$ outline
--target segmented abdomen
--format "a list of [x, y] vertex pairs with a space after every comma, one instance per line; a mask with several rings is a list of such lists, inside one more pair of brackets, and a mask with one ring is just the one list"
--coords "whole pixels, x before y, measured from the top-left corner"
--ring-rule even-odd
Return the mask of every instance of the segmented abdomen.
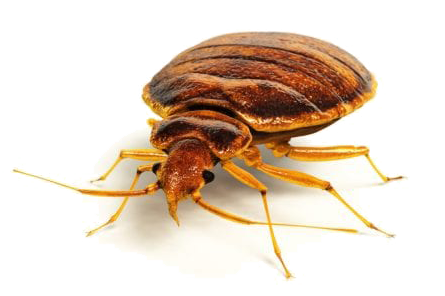
[[375, 86], [371, 75], [361, 63], [348, 53], [329, 43], [316, 39], [300, 35], [284, 33], [240, 33], [220, 36], [206, 41], [180, 54], [158, 73], [146, 87], [144, 91], [144, 98], [156, 113], [164, 117], [184, 110], [194, 105], [214, 106], [230, 110], [233, 114], [256, 130], [270, 132], [287, 130], [326, 123], [352, 112], [373, 96]]

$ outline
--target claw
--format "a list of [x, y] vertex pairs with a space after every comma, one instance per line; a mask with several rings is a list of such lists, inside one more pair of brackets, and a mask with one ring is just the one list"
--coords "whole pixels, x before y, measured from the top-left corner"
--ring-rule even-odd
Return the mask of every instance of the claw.
[[369, 226], [370, 228], [375, 230], [384, 234], [389, 238], [393, 238], [397, 235], [389, 233], [388, 233], [376, 227], [375, 225], [371, 224]]
[[95, 183], [96, 182], [105, 180], [106, 179], [102, 176], [96, 179], [91, 180], [88, 182], [92, 183]]
[[399, 176], [395, 177], [386, 177], [386, 178], [385, 182], [394, 181], [392, 180], [397, 180], [402, 179], [407, 177], [404, 176]]

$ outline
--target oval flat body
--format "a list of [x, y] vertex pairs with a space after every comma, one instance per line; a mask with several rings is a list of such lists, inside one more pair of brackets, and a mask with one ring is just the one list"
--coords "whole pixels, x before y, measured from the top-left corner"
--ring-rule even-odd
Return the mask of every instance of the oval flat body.
[[171, 116], [154, 124], [150, 141], [155, 148], [164, 150], [169, 148], [175, 143], [183, 139], [195, 138], [207, 144], [207, 145], [214, 155], [223, 160], [232, 158], [249, 146], [252, 140], [252, 136], [247, 126], [239, 121], [218, 112], [206, 110], [191, 111]]
[[249, 32], [223, 35], [205, 41], [183, 52], [176, 57], [158, 73], [144, 89], [143, 98], [153, 111], [164, 118], [174, 114], [198, 108], [223, 110], [248, 125], [254, 130], [260, 132], [281, 132], [316, 126], [326, 125], [350, 113], [360, 107], [375, 95], [376, 83], [368, 70], [355, 58], [345, 51], [327, 42], [306, 36], [286, 33]]

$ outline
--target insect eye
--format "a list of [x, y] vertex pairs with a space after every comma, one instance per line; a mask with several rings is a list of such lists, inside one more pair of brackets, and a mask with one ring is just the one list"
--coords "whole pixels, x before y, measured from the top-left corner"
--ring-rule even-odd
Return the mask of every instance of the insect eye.
[[152, 168], [152, 171], [155, 175], [156, 173], [160, 167], [160, 163], [155, 163]]
[[215, 177], [215, 175], [211, 172], [207, 170], [204, 170], [202, 174], [204, 180], [206, 184], [207, 184], [213, 181]]

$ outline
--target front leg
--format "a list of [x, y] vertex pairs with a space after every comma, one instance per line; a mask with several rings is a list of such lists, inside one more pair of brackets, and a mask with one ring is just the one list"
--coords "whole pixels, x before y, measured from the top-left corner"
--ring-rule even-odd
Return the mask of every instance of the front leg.
[[362, 146], [354, 146], [348, 145], [324, 147], [302, 147], [292, 146], [286, 141], [284, 142], [272, 142], [265, 145], [268, 148], [272, 150], [274, 156], [279, 157], [285, 156], [295, 160], [306, 161], [324, 161], [339, 160], [361, 156], [365, 156], [374, 170], [384, 182], [403, 178], [402, 176], [394, 177], [387, 177], [380, 171], [369, 156], [369, 148]]
[[137, 160], [148, 161], [163, 161], [168, 157], [162, 150], [154, 149], [125, 149], [120, 151], [120, 153], [118, 157], [112, 166], [101, 176], [97, 179], [90, 181], [92, 182], [101, 181], [105, 180], [118, 164], [124, 159], [128, 158]]
[[[109, 219], [108, 221], [102, 224], [94, 229], [87, 232], [87, 236], [90, 236], [94, 234], [100, 230], [108, 225], [109, 225], [117, 220], [121, 214], [125, 207], [129, 199], [129, 197], [125, 197], [118, 209]], [[149, 164], [145, 165], [142, 165], [137, 168], [137, 171], [129, 190], [134, 190], [135, 187], [140, 177], [143, 172], [152, 171], [152, 168], [154, 164]]]

